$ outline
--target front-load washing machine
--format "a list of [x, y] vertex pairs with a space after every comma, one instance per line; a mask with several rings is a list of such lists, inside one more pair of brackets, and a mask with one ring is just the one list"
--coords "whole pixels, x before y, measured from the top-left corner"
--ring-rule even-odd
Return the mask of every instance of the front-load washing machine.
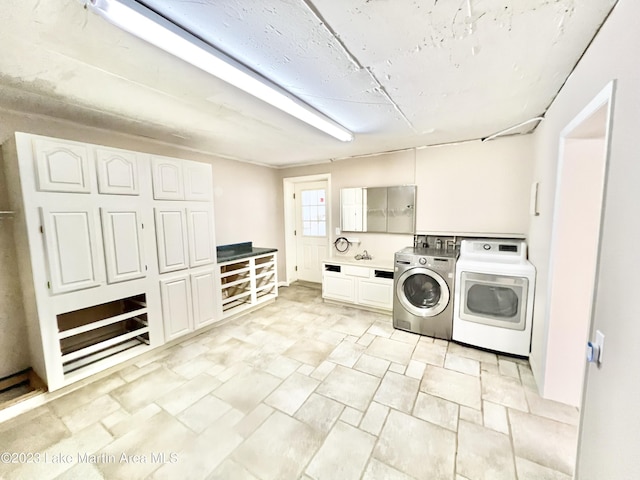
[[443, 339], [451, 339], [453, 314], [453, 287], [457, 252], [430, 248], [417, 248], [409, 247], [395, 253], [394, 282], [393, 320], [394, 328]]

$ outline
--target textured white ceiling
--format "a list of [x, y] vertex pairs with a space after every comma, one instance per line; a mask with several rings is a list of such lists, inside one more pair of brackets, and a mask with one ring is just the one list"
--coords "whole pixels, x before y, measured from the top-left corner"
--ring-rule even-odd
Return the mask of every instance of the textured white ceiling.
[[[285, 166], [412, 147], [482, 138], [536, 116], [542, 116], [617, 0], [336, 0], [143, 0], [146, 5], [278, 84], [354, 132], [356, 140], [345, 144], [312, 128], [120, 30], [88, 10], [82, 0], [3, 0], [0, 4], [0, 106], [46, 114], [173, 143], [229, 157], [276, 166]], [[532, 122], [518, 132], [527, 132], [537, 124]]]

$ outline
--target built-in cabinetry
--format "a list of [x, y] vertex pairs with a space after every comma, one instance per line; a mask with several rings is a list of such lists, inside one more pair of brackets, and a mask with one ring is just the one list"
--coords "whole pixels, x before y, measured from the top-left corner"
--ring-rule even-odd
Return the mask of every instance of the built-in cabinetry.
[[221, 319], [220, 292], [216, 269], [211, 166], [207, 164], [21, 133], [17, 133], [3, 148], [9, 191], [16, 215], [15, 233], [26, 312], [32, 366], [53, 390], [102, 370], [194, 330]]
[[[355, 261], [348, 259], [332, 261], [323, 262], [322, 297], [327, 300], [344, 302], [368, 308], [387, 311], [391, 311], [393, 306], [393, 267], [385, 265], [363, 264], [364, 261]], [[358, 265], [353, 262], [360, 262]]]
[[277, 255], [275, 251], [265, 254], [252, 256], [220, 263], [218, 265], [220, 277], [223, 317], [234, 315], [277, 297]]

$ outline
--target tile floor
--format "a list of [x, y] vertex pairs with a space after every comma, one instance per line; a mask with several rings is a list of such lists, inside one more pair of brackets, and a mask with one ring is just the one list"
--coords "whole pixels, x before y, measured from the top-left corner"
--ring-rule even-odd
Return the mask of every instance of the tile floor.
[[303, 286], [283, 287], [276, 303], [160, 352], [153, 352], [116, 372], [0, 425], [0, 451], [40, 454], [28, 464], [0, 463], [0, 478], [117, 479], [340, 479], [558, 480], [571, 478], [574, 461], [578, 415], [577, 409], [539, 398], [528, 362], [392, 329], [390, 316], [321, 302], [319, 290]]

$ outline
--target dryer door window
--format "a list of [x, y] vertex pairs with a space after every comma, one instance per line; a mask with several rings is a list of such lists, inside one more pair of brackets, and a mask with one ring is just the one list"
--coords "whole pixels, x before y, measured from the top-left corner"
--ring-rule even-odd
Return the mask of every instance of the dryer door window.
[[398, 278], [396, 288], [396, 296], [404, 308], [415, 315], [425, 317], [434, 316], [440, 314], [447, 306], [449, 302], [450, 296], [449, 288], [442, 276], [435, 272], [427, 268], [418, 267], [407, 270]]

